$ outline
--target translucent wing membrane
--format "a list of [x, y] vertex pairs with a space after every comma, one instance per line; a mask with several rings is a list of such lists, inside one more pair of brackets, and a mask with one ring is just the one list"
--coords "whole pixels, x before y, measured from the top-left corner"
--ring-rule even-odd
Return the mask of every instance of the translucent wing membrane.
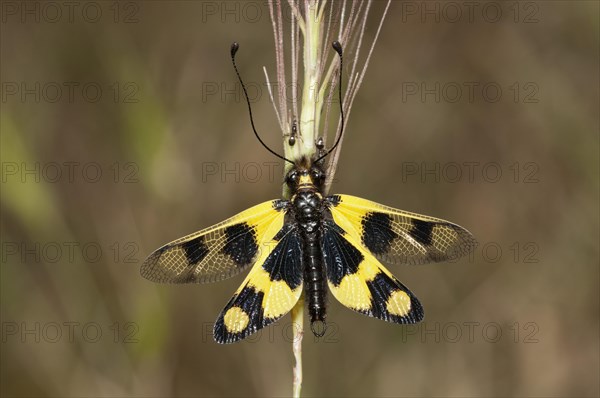
[[220, 343], [233, 343], [250, 335], [262, 328], [274, 322], [289, 312], [297, 302], [302, 292], [303, 280], [301, 239], [294, 225], [287, 224], [273, 239], [262, 246], [256, 263], [233, 297], [223, 310], [215, 323], [214, 332], [214, 339]]
[[270, 241], [283, 227], [284, 219], [284, 201], [278, 200], [273, 200], [252, 207], [216, 225], [184, 237], [167, 244], [152, 253], [141, 266], [141, 275], [151, 281], [165, 283], [202, 283], [218, 281], [237, 274], [255, 262], [259, 257], [261, 243]]
[[389, 207], [364, 199], [348, 195], [335, 195], [328, 198], [333, 219], [352, 239], [363, 246], [375, 257], [387, 263], [399, 263], [418, 264], [451, 260], [467, 254], [473, 250], [478, 244], [470, 232], [460, 226], [441, 219], [408, 212]]

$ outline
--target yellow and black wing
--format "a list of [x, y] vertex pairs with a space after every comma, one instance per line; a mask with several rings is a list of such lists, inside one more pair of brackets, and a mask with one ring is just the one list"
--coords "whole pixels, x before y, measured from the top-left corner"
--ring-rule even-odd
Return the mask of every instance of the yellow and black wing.
[[325, 220], [323, 225], [322, 246], [323, 256], [329, 288], [333, 295], [340, 303], [353, 310], [366, 315], [390, 322], [405, 324], [417, 323], [423, 319], [424, 315], [423, 309], [417, 298], [401, 283], [350, 233], [331, 220]]
[[303, 283], [302, 252], [301, 238], [294, 224], [286, 224], [271, 240], [264, 245], [266, 250], [261, 250], [254, 266], [244, 281], [218, 317], [214, 327], [214, 338], [219, 343], [231, 343], [241, 340], [282, 317], [296, 304], [302, 292]]
[[373, 256], [387, 263], [420, 264], [430, 262], [437, 262], [455, 259], [471, 252], [478, 244], [470, 232], [460, 226], [441, 219], [408, 212], [389, 207], [364, 199], [348, 195], [335, 195], [328, 198], [330, 204], [329, 209], [336, 224], [342, 228], [355, 242], [368, 250]]
[[152, 281], [162, 283], [201, 283], [212, 282], [228, 278], [240, 272], [256, 262], [261, 254], [263, 243], [270, 241], [283, 228], [285, 212], [281, 200], [272, 200], [252, 207], [216, 225], [184, 237], [167, 244], [153, 252], [143, 263], [140, 270], [142, 276]]

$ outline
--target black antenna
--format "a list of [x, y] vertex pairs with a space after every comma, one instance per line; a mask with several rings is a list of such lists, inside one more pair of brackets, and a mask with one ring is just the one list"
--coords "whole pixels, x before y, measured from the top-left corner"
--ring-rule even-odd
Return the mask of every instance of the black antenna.
[[339, 56], [340, 63], [339, 74], [339, 96], [341, 119], [341, 126], [340, 133], [334, 145], [324, 154], [318, 158], [315, 162], [316, 163], [323, 159], [333, 151], [340, 142], [344, 128], [344, 124], [345, 120], [344, 115], [342, 97], [342, 69], [343, 65], [342, 46], [338, 41], [334, 41], [332, 44], [333, 49], [336, 51]]
[[269, 148], [262, 140], [258, 134], [255, 127], [250, 103], [245, 85], [241, 77], [235, 62], [235, 56], [239, 48], [239, 44], [235, 41], [231, 46], [231, 53], [232, 63], [236, 73], [244, 92], [248, 107], [251, 124], [255, 135], [261, 144], [270, 152], [274, 155], [281, 159], [290, 163], [294, 164], [294, 162], [280, 155], [274, 151]]

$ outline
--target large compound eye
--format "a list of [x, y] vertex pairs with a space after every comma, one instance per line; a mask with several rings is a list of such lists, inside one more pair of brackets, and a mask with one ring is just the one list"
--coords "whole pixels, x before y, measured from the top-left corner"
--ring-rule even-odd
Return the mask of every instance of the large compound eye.
[[298, 182], [299, 176], [298, 172], [294, 170], [295, 171], [290, 172], [287, 177], [287, 183], [290, 184], [294, 185]]
[[323, 174], [319, 169], [313, 168], [311, 171], [311, 176], [313, 180], [314, 181], [318, 182], [319, 181], [323, 178]]

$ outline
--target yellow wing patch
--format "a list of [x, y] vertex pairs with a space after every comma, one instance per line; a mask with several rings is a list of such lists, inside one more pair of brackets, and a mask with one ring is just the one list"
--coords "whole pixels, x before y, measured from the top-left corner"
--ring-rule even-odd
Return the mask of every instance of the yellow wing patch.
[[371, 282], [381, 271], [370, 261], [363, 261], [359, 266], [356, 273], [347, 275], [343, 278], [338, 287], [329, 282], [329, 286], [334, 296], [341, 303], [346, 306], [361, 311], [366, 311], [370, 309], [372, 305], [372, 296], [366, 282]]
[[299, 287], [292, 289], [288, 283], [282, 280], [276, 281], [271, 280], [271, 276], [266, 272], [262, 266], [257, 266], [266, 262], [266, 255], [264, 259], [259, 258], [257, 265], [249, 274], [236, 293], [239, 294], [245, 287], [249, 287], [253, 288], [255, 292], [263, 294], [262, 302], [263, 314], [265, 318], [278, 318], [288, 313], [298, 300], [302, 291]]
[[239, 307], [234, 306], [228, 309], [224, 316], [224, 323], [229, 333], [240, 333], [248, 326], [250, 319], [248, 315], [244, 310]]
[[402, 316], [406, 316], [410, 312], [411, 308], [411, 300], [409, 295], [403, 291], [399, 290], [393, 292], [388, 299], [386, 304], [386, 308], [389, 313], [393, 315]]

